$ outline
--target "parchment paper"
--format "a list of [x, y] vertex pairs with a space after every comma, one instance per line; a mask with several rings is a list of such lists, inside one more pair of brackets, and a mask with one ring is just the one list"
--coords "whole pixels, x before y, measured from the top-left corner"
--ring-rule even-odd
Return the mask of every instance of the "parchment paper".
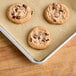
[[[76, 8], [75, 6], [76, 0], [0, 0], [0, 25], [4, 27], [8, 32], [9, 34], [10, 32], [11, 36], [13, 36], [16, 40], [16, 41], [20, 42], [18, 43], [21, 44], [22, 47], [26, 49], [24, 50], [27, 50], [34, 59], [39, 60], [40, 60], [47, 56], [50, 52], [54, 51], [54, 49], [56, 49], [61, 43], [65, 41], [67, 37], [68, 37], [73, 33], [76, 31]], [[54, 25], [50, 24], [45, 20], [43, 16], [43, 12], [46, 7], [49, 3], [53, 3], [51, 2], [57, 2], [64, 3], [69, 8], [70, 12], [70, 17], [69, 19], [65, 24], [61, 25]], [[38, 50], [32, 49], [32, 48], [28, 46], [27, 41], [27, 36], [29, 31], [34, 27], [36, 26], [45, 26], [50, 31], [51, 37], [52, 39], [51, 44], [47, 49], [43, 50]], [[17, 25], [19, 24], [15, 24], [9, 21], [6, 16], [6, 10], [10, 4], [11, 5], [12, 3], [16, 3], [16, 2], [20, 3], [24, 3], [31, 7], [31, 8], [33, 11], [34, 12], [32, 16], [31, 20], [23, 24]]]

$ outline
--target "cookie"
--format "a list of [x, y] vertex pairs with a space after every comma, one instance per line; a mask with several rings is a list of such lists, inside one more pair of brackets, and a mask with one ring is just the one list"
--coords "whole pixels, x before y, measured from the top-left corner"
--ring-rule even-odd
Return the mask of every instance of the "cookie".
[[9, 20], [17, 24], [20, 24], [26, 22], [31, 19], [31, 14], [32, 16], [33, 12], [30, 7], [23, 3], [17, 3], [10, 5], [7, 10], [7, 16]]
[[32, 48], [39, 49], [43, 49], [47, 48], [50, 44], [51, 40], [50, 34], [47, 28], [40, 26], [36, 26], [38, 27], [34, 27], [31, 31], [28, 36], [28, 43]]
[[46, 20], [50, 23], [55, 24], [62, 24], [66, 22], [69, 18], [69, 10], [67, 6], [63, 4], [59, 3], [51, 3], [51, 5], [50, 3], [44, 11], [44, 16]]

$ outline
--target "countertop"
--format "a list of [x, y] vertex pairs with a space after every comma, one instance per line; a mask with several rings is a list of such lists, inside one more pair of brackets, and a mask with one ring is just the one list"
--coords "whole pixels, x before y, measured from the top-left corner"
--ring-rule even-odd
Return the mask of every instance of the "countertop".
[[31, 63], [16, 47], [4, 36], [0, 33], [0, 76], [76, 76], [76, 36], [73, 38], [62, 48], [53, 56], [46, 62], [43, 64], [39, 64], [41, 65]]

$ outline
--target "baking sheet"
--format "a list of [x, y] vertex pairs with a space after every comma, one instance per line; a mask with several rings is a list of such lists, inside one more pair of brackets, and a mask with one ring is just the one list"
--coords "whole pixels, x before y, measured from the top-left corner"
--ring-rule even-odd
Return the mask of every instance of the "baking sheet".
[[[46, 1], [42, 0], [38, 1], [40, 0], [3, 0], [1, 1], [0, 2], [0, 25], [6, 29], [11, 36], [15, 39], [16, 39], [17, 43], [18, 41], [20, 45], [21, 44], [22, 47], [29, 52], [29, 53], [34, 59], [40, 61], [38, 60], [42, 60], [45, 57], [51, 52], [55, 50], [53, 49], [55, 49], [68, 37], [73, 33], [76, 31], [76, 9], [75, 5], [76, 1], [75, 0], [71, 1], [73, 0], [44, 0]], [[54, 25], [47, 23], [48, 22], [44, 19], [43, 15], [43, 12], [46, 6], [50, 3], [52, 2], [59, 2], [63, 3], [68, 6], [68, 7], [70, 11], [70, 18], [65, 24], [57, 26], [58, 25]], [[32, 49], [32, 48], [28, 46], [27, 41], [27, 37], [28, 33], [30, 30], [31, 29], [36, 26], [43, 26], [47, 27], [50, 32], [52, 39], [51, 45], [46, 49], [44, 50], [38, 50]], [[24, 3], [28, 5], [33, 9], [34, 13], [32, 16], [31, 20], [23, 24], [17, 25], [19, 24], [15, 24], [9, 21], [6, 16], [6, 10], [10, 4], [11, 5], [12, 3], [16, 3], [16, 2], [20, 3]]]

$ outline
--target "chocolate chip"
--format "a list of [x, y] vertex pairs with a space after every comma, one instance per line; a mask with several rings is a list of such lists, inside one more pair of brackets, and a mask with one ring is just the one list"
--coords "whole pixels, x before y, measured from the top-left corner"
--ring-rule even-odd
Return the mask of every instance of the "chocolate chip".
[[27, 7], [24, 3], [23, 6], [24, 8], [28, 8]]
[[35, 38], [36, 40], [36, 36], [32, 36]]
[[18, 8], [16, 8], [15, 10], [17, 13], [18, 9]]
[[49, 41], [49, 39], [45, 40], [48, 41]]
[[56, 19], [53, 19], [54, 22], [56, 22]]
[[43, 38], [42, 41], [45, 42], [46, 40], [47, 39]]
[[13, 15], [14, 15], [14, 13], [10, 14]]
[[15, 16], [11, 17], [15, 19], [17, 17]]
[[63, 10], [58, 10], [61, 12], [63, 12]]
[[32, 42], [32, 38], [30, 38], [30, 42]]
[[40, 39], [40, 37], [37, 38]]
[[42, 41], [45, 42], [44, 38]]
[[31, 11], [31, 16], [33, 13], [33, 11]]
[[47, 33], [45, 33], [45, 35], [50, 35]]
[[34, 38], [35, 38], [36, 40], [37, 36], [35, 33], [33, 37]]
[[55, 8], [53, 5], [52, 9], [54, 10]]
[[16, 16], [16, 19], [20, 19], [20, 16]]
[[55, 7], [55, 3], [51, 4], [54, 6], [52, 8], [54, 11]]

